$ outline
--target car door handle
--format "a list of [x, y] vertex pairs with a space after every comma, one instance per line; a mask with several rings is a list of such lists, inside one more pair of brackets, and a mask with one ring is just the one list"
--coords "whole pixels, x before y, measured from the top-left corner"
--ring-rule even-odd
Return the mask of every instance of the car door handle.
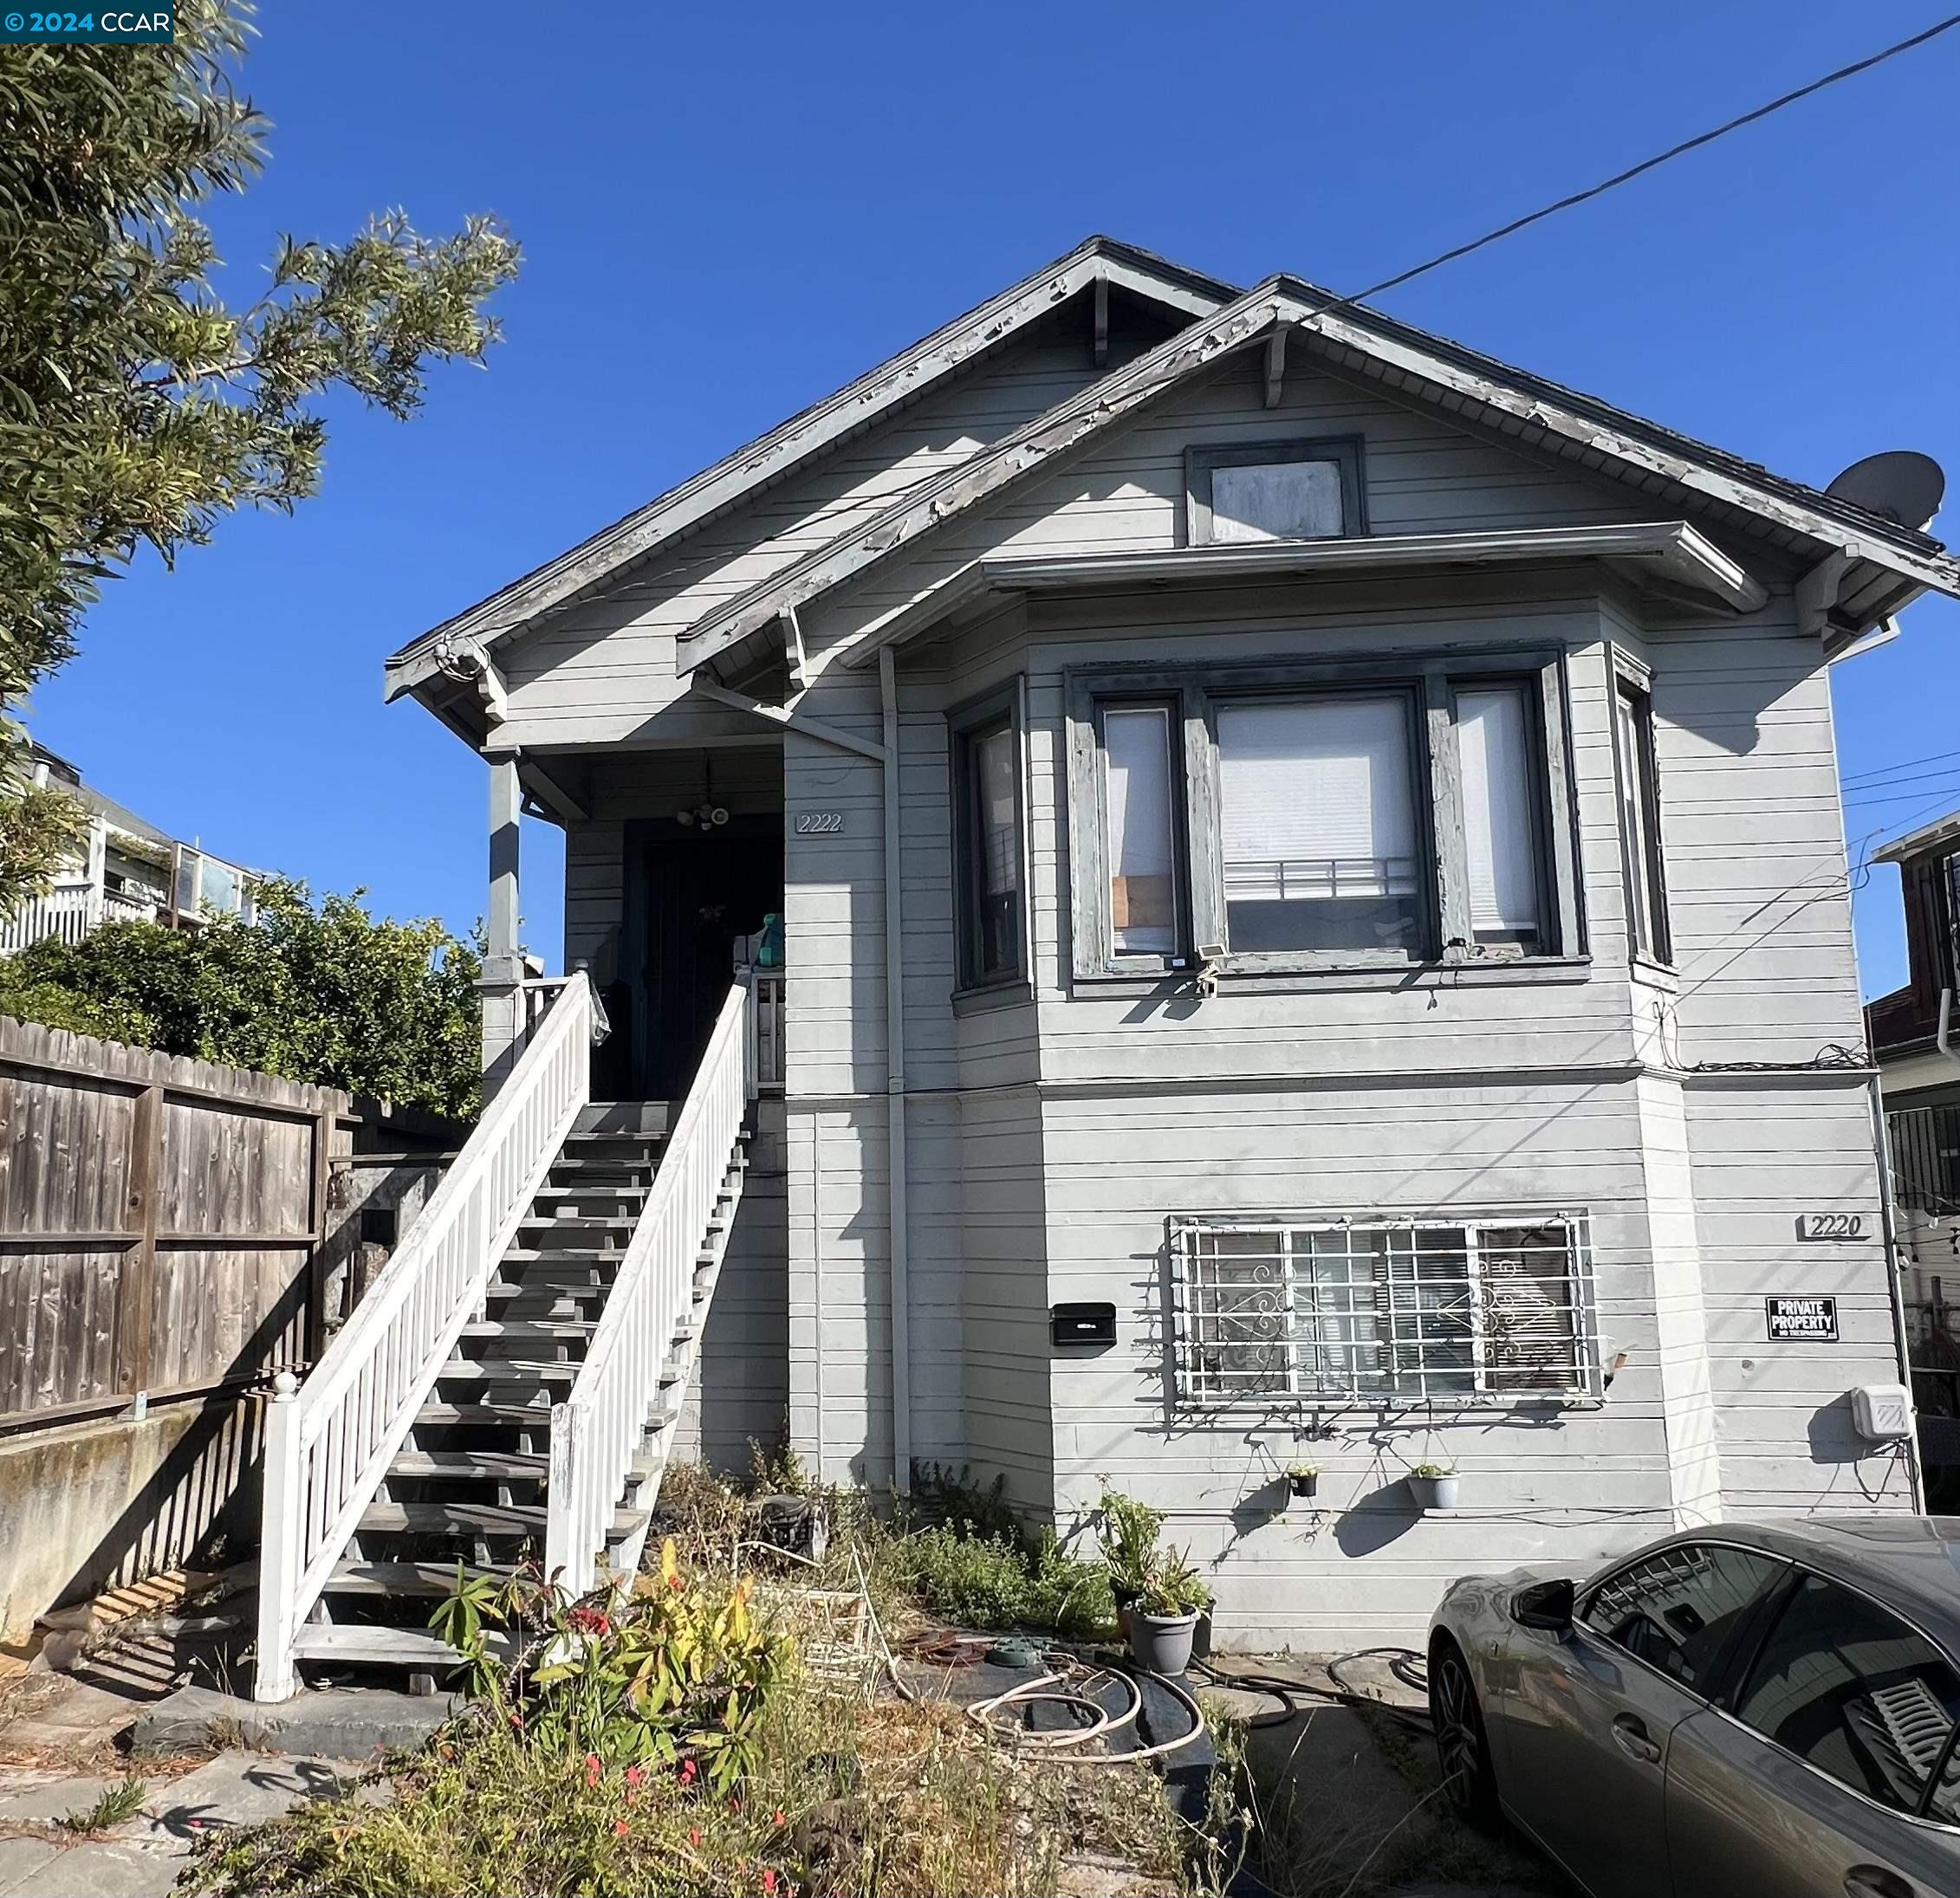
[[1853, 1867], [1846, 1875], [1843, 1886], [1848, 1898], [1916, 1898], [1915, 1888], [1907, 1881], [1889, 1870], [1875, 1865], [1865, 1864]]
[[[1613, 1721], [1613, 1738], [1621, 1750], [1635, 1759], [1646, 1763], [1658, 1763], [1661, 1757], [1661, 1747], [1649, 1735], [1642, 1721], [1635, 1715], [1622, 1713]], [[1881, 1898], [1875, 1889], [1871, 1898]], [[1892, 1895], [1885, 1894], [1883, 1898], [1892, 1898]]]

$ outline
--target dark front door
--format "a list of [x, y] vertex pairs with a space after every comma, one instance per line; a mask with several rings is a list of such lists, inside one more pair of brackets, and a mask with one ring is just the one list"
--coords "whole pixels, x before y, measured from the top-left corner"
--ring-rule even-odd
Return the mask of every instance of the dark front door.
[[739, 820], [705, 834], [655, 839], [641, 845], [629, 915], [626, 975], [632, 987], [634, 1094], [639, 1098], [676, 1100], [684, 1097], [732, 978], [734, 947], [738, 939], [761, 931], [765, 917], [782, 909], [783, 882], [780, 824], [745, 832]]

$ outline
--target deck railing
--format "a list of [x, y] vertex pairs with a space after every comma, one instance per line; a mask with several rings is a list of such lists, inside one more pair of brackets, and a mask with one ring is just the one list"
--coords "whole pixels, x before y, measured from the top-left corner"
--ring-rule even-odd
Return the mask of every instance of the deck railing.
[[558, 987], [512, 1071], [419, 1217], [302, 1386], [283, 1373], [268, 1414], [256, 1697], [280, 1700], [295, 1693], [294, 1642], [466, 1323], [481, 1312], [485, 1286], [588, 1098], [594, 1011], [590, 981], [577, 975]]
[[545, 1572], [561, 1587], [577, 1596], [597, 1585], [598, 1558], [634, 1458], [639, 1453], [665, 1365], [683, 1318], [691, 1312], [696, 1268], [753, 1092], [752, 986], [738, 979], [723, 1005], [685, 1102], [665, 1145], [655, 1177], [584, 1363], [565, 1402], [552, 1410]]

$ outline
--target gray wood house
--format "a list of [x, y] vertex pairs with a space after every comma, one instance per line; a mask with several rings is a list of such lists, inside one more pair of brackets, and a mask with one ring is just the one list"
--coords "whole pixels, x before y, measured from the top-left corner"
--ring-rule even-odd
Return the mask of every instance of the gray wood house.
[[[486, 1053], [496, 1072], [525, 1060], [539, 1006], [516, 960], [520, 803], [566, 829], [566, 955], [612, 1017], [593, 1092], [672, 1109], [579, 1107], [580, 1138], [656, 1134], [707, 1088], [737, 970], [748, 1014], [746, 1160], [699, 1256], [714, 1295], [680, 1324], [691, 1399], [646, 1428], [727, 1460], [781, 1435], [825, 1478], [882, 1486], [929, 1463], [970, 1469], [1034, 1518], [1077, 1523], [1107, 1482], [1162, 1506], [1217, 1586], [1219, 1638], [1249, 1645], [1405, 1640], [1464, 1569], [1602, 1553], [1723, 1513], [1913, 1503], [1911, 1468], [1854, 1429], [1849, 1393], [1901, 1377], [1846, 896], [1827, 671], [1926, 589], [1960, 593], [1960, 569], [1928, 535], [1281, 275], [1246, 291], [1097, 237], [403, 650], [386, 672], [490, 763], [492, 888]], [[613, 1543], [635, 1547], [632, 1459], [583, 1474], [587, 1424], [559, 1421], [548, 1482], [622, 1503]], [[617, 1325], [597, 1298], [567, 1351], [569, 1417]], [[1772, 1336], [1778, 1296], [1833, 1300], [1830, 1340]], [[1404, 1478], [1418, 1464], [1455, 1466], [1457, 1507], [1423, 1513]], [[1312, 1504], [1286, 1506], [1288, 1464], [1320, 1467]]]

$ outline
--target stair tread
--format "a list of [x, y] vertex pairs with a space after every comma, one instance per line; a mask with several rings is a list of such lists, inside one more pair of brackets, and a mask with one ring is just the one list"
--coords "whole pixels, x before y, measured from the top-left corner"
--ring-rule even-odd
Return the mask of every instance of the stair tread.
[[425, 1403], [418, 1412], [417, 1423], [435, 1426], [503, 1426], [528, 1428], [548, 1428], [551, 1410], [546, 1405], [483, 1402], [450, 1403], [433, 1401]]
[[612, 1215], [528, 1215], [520, 1222], [522, 1229], [550, 1228], [559, 1230], [577, 1231], [629, 1228], [635, 1221], [631, 1218]]
[[566, 1319], [522, 1318], [497, 1318], [466, 1323], [459, 1335], [465, 1338], [524, 1342], [545, 1338], [585, 1339], [597, 1329], [596, 1321]]
[[398, 1454], [389, 1466], [390, 1476], [451, 1476], [511, 1477], [539, 1482], [548, 1474], [549, 1457], [541, 1453], [503, 1451], [406, 1449]]
[[[506, 1535], [540, 1536], [545, 1530], [548, 1513], [545, 1505], [506, 1505], [470, 1501], [403, 1503], [377, 1500], [370, 1503], [359, 1522], [361, 1533], [474, 1532]], [[610, 1534], [614, 1540], [625, 1538], [647, 1519], [648, 1512], [621, 1509], [614, 1513]]]
[[[399, 1563], [349, 1558], [336, 1565], [327, 1582], [323, 1593], [375, 1596], [445, 1596], [455, 1585], [457, 1564]], [[464, 1564], [465, 1578], [505, 1580], [516, 1572], [514, 1565]]]
[[[452, 1669], [462, 1664], [462, 1657], [443, 1637], [428, 1629], [363, 1623], [304, 1623], [295, 1634], [294, 1650], [298, 1658], [385, 1663], [432, 1662], [438, 1669]], [[488, 1636], [490, 1645], [502, 1645], [509, 1637]]]
[[501, 1262], [547, 1266], [586, 1266], [619, 1264], [626, 1257], [623, 1247], [602, 1247], [588, 1248], [555, 1248], [546, 1250], [539, 1248], [513, 1247], [505, 1251]]
[[582, 1366], [570, 1360], [456, 1357], [447, 1360], [438, 1374], [438, 1379], [479, 1378], [495, 1382], [522, 1383], [555, 1379], [574, 1379]]
[[587, 1183], [583, 1184], [547, 1185], [539, 1189], [534, 1197], [555, 1199], [643, 1198], [649, 1189], [630, 1183], [616, 1184]]

